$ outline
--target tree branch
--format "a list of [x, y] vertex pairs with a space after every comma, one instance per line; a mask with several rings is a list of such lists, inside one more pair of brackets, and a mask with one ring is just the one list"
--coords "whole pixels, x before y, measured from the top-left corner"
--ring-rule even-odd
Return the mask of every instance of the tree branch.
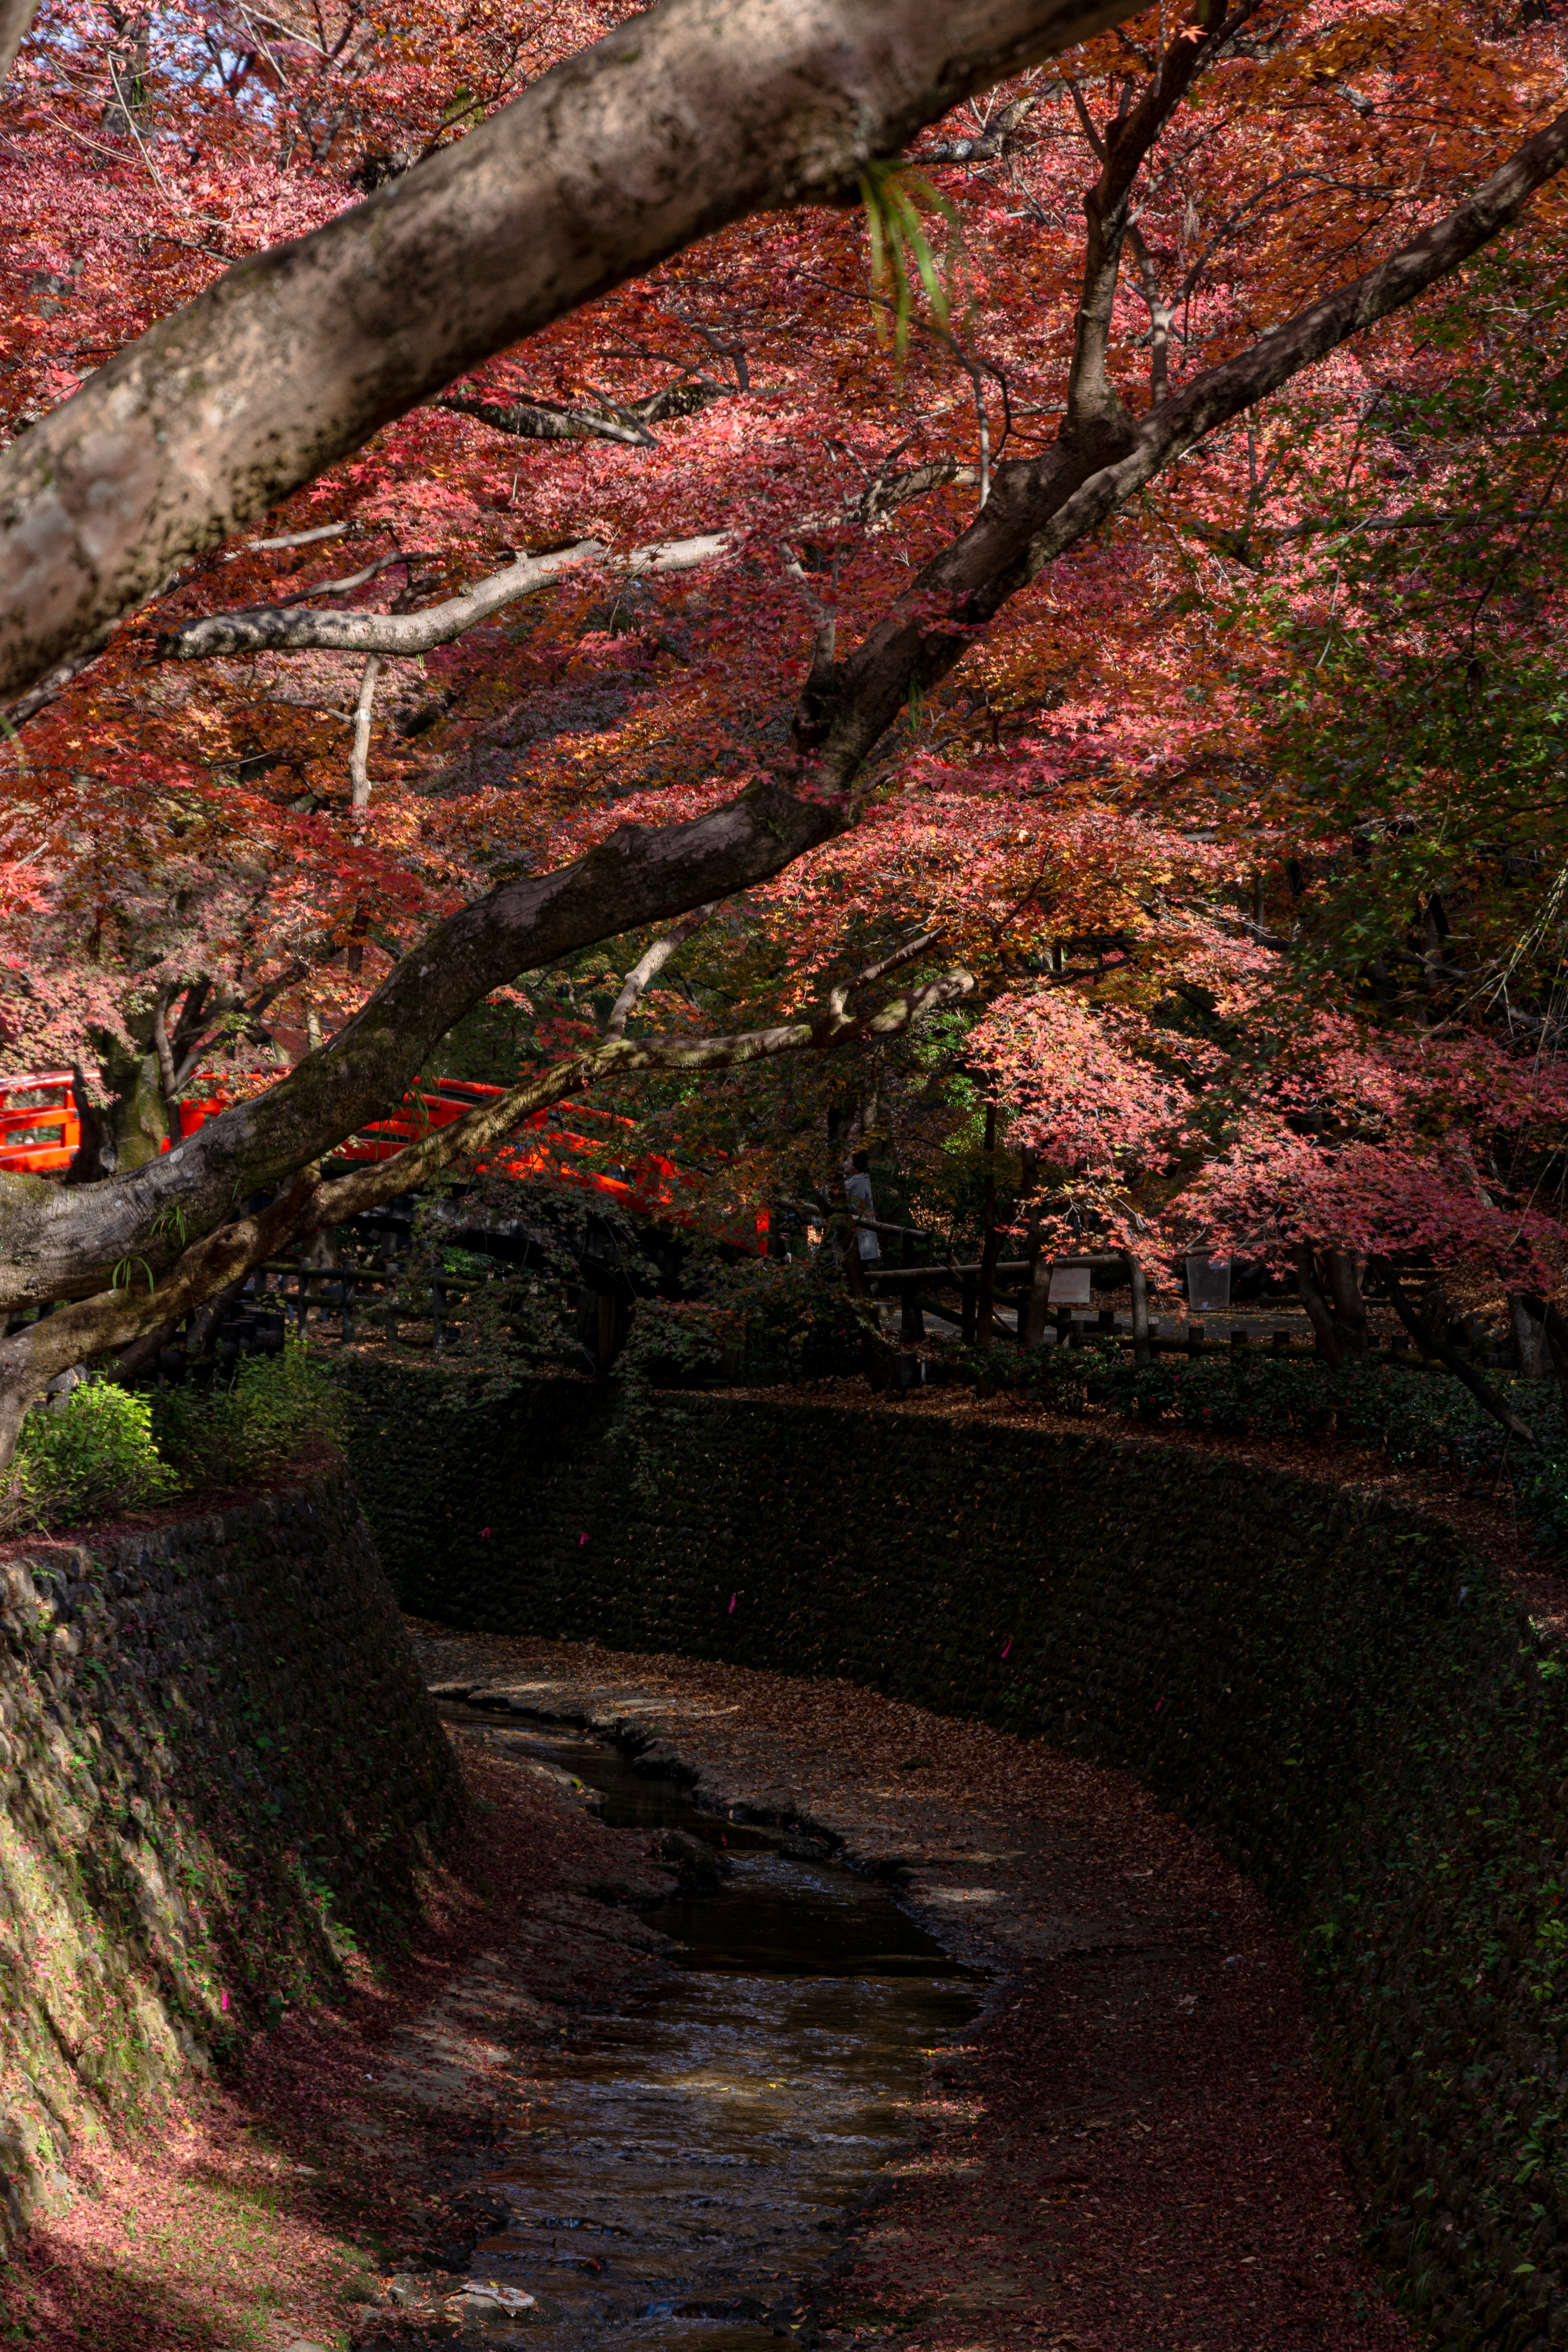
[[372, 653], [365, 661], [353, 717], [353, 735], [350, 759], [351, 798], [353, 809], [362, 810], [368, 805], [370, 795], [368, 756], [371, 729], [377, 679], [381, 667], [381, 656]]
[[37, 9], [37, 0], [0, 0], [0, 86], [6, 79]]
[[1474, 1365], [1433, 1333], [1409, 1301], [1389, 1259], [1379, 1256], [1371, 1260], [1400, 1319], [1424, 1353], [1442, 1362], [1475, 1396], [1485, 1411], [1509, 1433], [1532, 1450], [1538, 1450], [1539, 1443], [1533, 1433]]
[[187, 1233], [209, 1230], [228, 1216], [234, 1201], [279, 1183], [397, 1102], [435, 1045], [467, 1010], [495, 989], [585, 944], [639, 929], [770, 878], [849, 823], [845, 797], [765, 772], [734, 800], [697, 818], [664, 826], [621, 824], [582, 857], [555, 872], [511, 879], [437, 925], [405, 955], [354, 1018], [272, 1088], [233, 1106], [172, 1150], [100, 1186], [67, 1192], [43, 1177], [0, 1174], [0, 1307], [87, 1295], [107, 1286], [113, 1265], [134, 1254], [160, 1271], [174, 1260], [169, 1225], [176, 1211]]
[[275, 1253], [296, 1231], [316, 1185], [313, 1169], [300, 1173], [268, 1210], [225, 1223], [187, 1249], [155, 1287], [150, 1286], [143, 1261], [125, 1261], [126, 1283], [58, 1309], [0, 1342], [0, 1469], [9, 1463], [25, 1412], [52, 1378], [76, 1363], [125, 1349], [153, 1328], [178, 1318]]
[[708, 921], [715, 908], [710, 903], [695, 908], [666, 936], [654, 942], [626, 974], [604, 1031], [605, 1040], [614, 1041], [624, 1037], [626, 1023], [650, 982], [668, 964], [682, 944]]
[[1342, 1339], [1331, 1312], [1318, 1284], [1314, 1254], [1310, 1244], [1298, 1243], [1292, 1252], [1300, 1295], [1322, 1354], [1331, 1370], [1337, 1372], [1342, 1366]]
[[[1528, 142], [1458, 208], [1375, 268], [1286, 322], [1237, 359], [1207, 372], [1136, 426], [1129, 456], [1099, 469], [1082, 453], [1062, 449], [999, 467], [989, 504], [833, 672], [828, 689], [796, 712], [792, 752], [774, 760], [736, 800], [680, 824], [621, 827], [569, 867], [510, 882], [441, 923], [409, 952], [351, 1023], [275, 1087], [234, 1107], [170, 1152], [105, 1184], [66, 1190], [26, 1175], [0, 1178], [0, 1305], [83, 1296], [106, 1286], [113, 1265], [133, 1253], [169, 1265], [168, 1214], [177, 1207], [188, 1231], [208, 1230], [228, 1216], [234, 1199], [282, 1181], [402, 1097], [433, 1044], [489, 992], [582, 947], [671, 918], [770, 878], [854, 821], [853, 782], [918, 680], [929, 690], [973, 646], [975, 631], [1053, 557], [1094, 527], [1171, 459], [1317, 358], [1448, 273], [1518, 216], [1532, 192], [1568, 162], [1568, 113]], [[355, 627], [420, 625], [429, 615], [342, 616]], [[737, 0], [724, 20], [741, 23], [771, 0]], [[671, 0], [682, 23], [700, 0]], [[351, 638], [350, 650], [383, 649]]]
[[[839, 667], [820, 722], [797, 718], [797, 741], [819, 758], [825, 776], [840, 784], [855, 773], [903, 708], [915, 677], [928, 692], [971, 649], [974, 630], [1058, 556], [1104, 521], [1168, 464], [1352, 336], [1405, 305], [1458, 268], [1519, 217], [1532, 194], [1568, 163], [1568, 111], [1530, 140], [1451, 213], [1372, 269], [1284, 321], [1236, 358], [1205, 372], [1130, 428], [1126, 453], [1101, 466], [1090, 451], [1058, 444], [1037, 458], [999, 467], [990, 501], [969, 527], [919, 573], [895, 606]], [[945, 609], [954, 615], [951, 630], [931, 617]]]
[[1205, 372], [1142, 422], [1131, 450], [1075, 493], [1031, 541], [1028, 561], [1031, 577], [1182, 454], [1359, 331], [1401, 308], [1458, 267], [1519, 217], [1530, 197], [1568, 163], [1568, 111], [1531, 140], [1453, 212], [1363, 276], [1266, 333], [1248, 351]]
[[1194, 83], [1262, 2], [1242, 0], [1211, 32], [1194, 37], [1195, 27], [1184, 26], [1169, 44], [1159, 68], [1135, 106], [1096, 133], [1076, 80], [1070, 85], [1074, 104], [1102, 169], [1084, 202], [1088, 226], [1083, 281], [1069, 379], [1066, 437], [1095, 436], [1124, 423], [1126, 412], [1110, 380], [1106, 361], [1132, 186], [1156, 140]]
[[[50, 705], [99, 657], [125, 623], [129, 615], [103, 625], [85, 639], [70, 656], [57, 665], [5, 711], [0, 734], [16, 730]], [[176, 570], [157, 583], [145, 602], [156, 603], [177, 584], [180, 574]]]
[[167, 1031], [166, 1014], [175, 989], [172, 985], [160, 991], [154, 1003], [153, 1013], [153, 1035], [165, 1103], [173, 1105], [177, 1085], [174, 1060]]
[[321, 1231], [496, 1150], [522, 1120], [612, 1075], [738, 1068], [790, 1052], [828, 1049], [900, 1034], [923, 1013], [973, 993], [975, 977], [960, 968], [859, 1017], [835, 1000], [818, 1018], [707, 1039], [608, 1039], [549, 1068], [444, 1128], [433, 1130], [386, 1160], [356, 1166], [342, 1177], [322, 1183], [315, 1165], [299, 1173], [269, 1208], [226, 1223], [183, 1253], [169, 1273], [153, 1284], [143, 1261], [123, 1262], [131, 1280], [51, 1314], [0, 1344], [0, 1470], [8, 1463], [26, 1409], [58, 1370], [124, 1349], [241, 1281], [255, 1266], [307, 1233]]
[[431, 405], [472, 417], [508, 436], [548, 441], [595, 437], [634, 446], [657, 447], [658, 444], [648, 426], [653, 424], [697, 414], [719, 399], [733, 396], [736, 387], [706, 381], [683, 381], [630, 403], [617, 403], [595, 394], [595, 406], [574, 405], [541, 399], [505, 404], [468, 394], [443, 394]]
[[737, 1069], [794, 1052], [825, 1051], [901, 1034], [923, 1013], [973, 994], [978, 982], [969, 971], [958, 968], [862, 1017], [850, 1013], [839, 1001], [845, 992], [837, 990], [827, 1010], [815, 1018], [749, 1032], [695, 1040], [607, 1038], [409, 1146], [388, 1160], [369, 1163], [322, 1185], [311, 1206], [310, 1222], [315, 1227], [334, 1223], [429, 1182], [436, 1174], [495, 1150], [521, 1120], [610, 1076]]
[[654, 576], [690, 570], [724, 553], [733, 544], [733, 534], [713, 533], [685, 541], [654, 543], [616, 559], [601, 542], [591, 540], [540, 556], [524, 555], [463, 594], [418, 612], [405, 614], [300, 610], [292, 603], [243, 609], [191, 621], [159, 640], [156, 650], [161, 659], [193, 660], [236, 654], [320, 648], [385, 656], [417, 656], [452, 640], [519, 599], [549, 587], [563, 574], [593, 563], [628, 576]]
[[432, 405], [474, 418], [506, 435], [542, 441], [560, 441], [592, 437], [636, 446], [650, 447], [658, 446], [646, 425], [626, 412], [606, 407], [602, 411], [577, 409], [545, 401], [516, 404], [507, 406], [470, 395], [443, 394]]
[[291, 549], [344, 536], [349, 532], [350, 525], [346, 520], [315, 527], [298, 532], [247, 541], [240, 548], [227, 551], [222, 559], [226, 562], [239, 561], [245, 552]]

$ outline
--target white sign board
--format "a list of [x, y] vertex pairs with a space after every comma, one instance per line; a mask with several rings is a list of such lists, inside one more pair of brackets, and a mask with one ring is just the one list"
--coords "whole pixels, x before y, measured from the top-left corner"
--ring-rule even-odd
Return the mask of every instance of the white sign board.
[[1187, 1293], [1190, 1313], [1225, 1310], [1229, 1308], [1231, 1264], [1228, 1259], [1215, 1260], [1205, 1255], [1189, 1255], [1186, 1260]]
[[1051, 1273], [1047, 1302], [1050, 1306], [1088, 1307], [1091, 1304], [1091, 1276], [1089, 1268], [1054, 1265]]

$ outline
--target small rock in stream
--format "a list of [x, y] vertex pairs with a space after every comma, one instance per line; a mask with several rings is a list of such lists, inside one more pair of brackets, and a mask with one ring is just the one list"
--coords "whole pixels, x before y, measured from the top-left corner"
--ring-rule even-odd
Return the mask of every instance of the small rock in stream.
[[721, 1882], [721, 1868], [719, 1857], [702, 1840], [679, 1829], [663, 1829], [654, 1839], [655, 1849], [667, 1864], [673, 1864], [678, 1870], [680, 1892], [691, 1895], [717, 1894]]
[[472, 2284], [458, 2297], [464, 2338], [474, 2336], [497, 2344], [509, 2340], [516, 2328], [557, 2321], [563, 2315], [556, 2306], [524, 2291], [492, 2284]]

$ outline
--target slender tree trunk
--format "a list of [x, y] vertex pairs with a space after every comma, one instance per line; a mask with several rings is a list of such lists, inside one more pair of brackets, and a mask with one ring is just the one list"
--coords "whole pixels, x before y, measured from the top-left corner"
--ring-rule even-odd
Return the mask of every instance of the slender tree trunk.
[[1517, 1414], [1478, 1369], [1435, 1334], [1425, 1323], [1407, 1297], [1391, 1264], [1385, 1259], [1373, 1261], [1401, 1321], [1424, 1352], [1438, 1359], [1473, 1393], [1485, 1411], [1510, 1433], [1534, 1451], [1540, 1444], [1531, 1429]]
[[60, 1181], [66, 1187], [95, 1182], [115, 1172], [116, 1158], [106, 1116], [92, 1104], [86, 1076], [79, 1063], [72, 1070], [72, 1097], [80, 1129], [79, 1140]]
[[353, 717], [353, 735], [350, 759], [352, 807], [358, 812], [368, 805], [370, 795], [368, 759], [377, 678], [382, 665], [379, 656], [371, 654], [364, 662], [360, 689]]
[[176, 1325], [174, 1321], [168, 1321], [142, 1335], [114, 1361], [107, 1375], [117, 1383], [129, 1385], [153, 1358], [174, 1340]]
[[185, 1343], [187, 1352], [194, 1360], [205, 1353], [228, 1309], [237, 1299], [248, 1276], [247, 1273], [243, 1273], [199, 1307], [193, 1318]]
[[1344, 1252], [1331, 1251], [1324, 1253], [1324, 1270], [1343, 1349], [1355, 1357], [1366, 1353], [1369, 1343], [1367, 1316], [1356, 1273], [1355, 1257]]
[[1038, 1182], [1037, 1155], [1030, 1150], [1023, 1155], [1022, 1191], [1030, 1202], [1027, 1248], [1028, 1272], [1026, 1288], [1019, 1314], [1017, 1337], [1021, 1349], [1037, 1350], [1041, 1346], [1047, 1321], [1050, 1267], [1043, 1254], [1040, 1213], [1034, 1197]]
[[1338, 1370], [1342, 1363], [1339, 1336], [1331, 1311], [1318, 1285], [1314, 1255], [1310, 1244], [1299, 1244], [1292, 1252], [1302, 1302], [1313, 1328], [1318, 1346], [1331, 1370]]
[[98, 1058], [102, 1082], [111, 1097], [108, 1110], [99, 1116], [107, 1128], [116, 1171], [122, 1173], [140, 1168], [159, 1158], [170, 1136], [170, 1119], [158, 1056], [151, 1040], [151, 1016], [137, 1016], [129, 1025], [135, 1044], [129, 1049], [120, 1038], [103, 1031], [89, 1033]]
[[1139, 1260], [1130, 1255], [1132, 1328], [1135, 1362], [1141, 1366], [1147, 1366], [1152, 1360], [1150, 1335], [1146, 1278]]
[[994, 1156], [996, 1144], [997, 1115], [994, 1106], [986, 1107], [984, 1135], [985, 1169], [984, 1200], [984, 1233], [977, 1301], [976, 1345], [984, 1348], [991, 1345], [994, 1338], [994, 1287], [995, 1267], [1000, 1256], [1001, 1236], [996, 1224], [996, 1194]]
[[1543, 1378], [1547, 1371], [1547, 1336], [1542, 1325], [1531, 1314], [1523, 1295], [1510, 1292], [1508, 1300], [1520, 1370], [1523, 1376], [1533, 1379]]

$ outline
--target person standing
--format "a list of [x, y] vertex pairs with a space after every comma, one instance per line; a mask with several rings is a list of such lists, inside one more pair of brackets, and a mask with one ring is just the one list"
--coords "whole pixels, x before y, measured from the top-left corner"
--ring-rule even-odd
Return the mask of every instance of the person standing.
[[[855, 1153], [846, 1176], [845, 1190], [852, 1216], [875, 1220], [876, 1212], [869, 1171], [868, 1154], [863, 1150]], [[879, 1260], [881, 1254], [878, 1234], [868, 1225], [861, 1224], [855, 1230], [858, 1254], [863, 1264]]]

